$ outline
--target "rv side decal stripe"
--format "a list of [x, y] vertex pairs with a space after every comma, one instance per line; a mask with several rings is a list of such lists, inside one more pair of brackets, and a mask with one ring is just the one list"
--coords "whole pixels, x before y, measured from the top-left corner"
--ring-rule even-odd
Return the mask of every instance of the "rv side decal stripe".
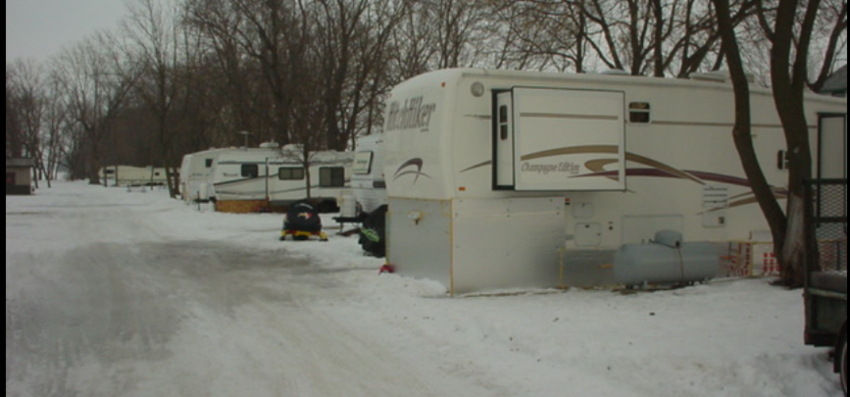
[[[618, 154], [620, 149], [616, 146], [610, 146], [601, 145], [597, 146], [584, 146], [560, 148], [529, 154], [522, 157], [520, 161], [528, 161], [542, 158], [578, 154], [587, 154], [591, 153], [602, 154]], [[704, 184], [701, 180], [687, 173], [668, 165], [646, 157], [632, 153], [625, 153], [626, 160], [637, 163], [646, 165], [663, 170], [673, 175], [699, 183]], [[594, 166], [598, 167], [604, 163], [597, 161], [591, 162], [589, 166]], [[600, 173], [603, 169], [591, 169]]]
[[544, 118], [567, 119], [599, 120], [604, 120], [615, 121], [620, 120], [620, 117], [616, 115], [578, 115], [568, 114], [546, 113], [521, 113], [520, 116], [526, 118]]
[[549, 150], [525, 155], [520, 159], [523, 161], [527, 161], [549, 157], [576, 154], [598, 153], [607, 154], [619, 154], [619, 148], [615, 146], [601, 146], [590, 146], [568, 147]]
[[492, 161], [488, 161], [472, 166], [461, 171], [460, 172], [460, 173], [464, 173], [476, 169], [492, 165]]
[[[669, 126], [699, 127], [717, 127], [734, 128], [734, 123], [722, 123], [700, 122], [686, 122], [653, 120], [651, 123], [656, 125]], [[750, 126], [754, 128], [777, 129], [781, 129], [784, 127], [780, 124], [753, 124]], [[816, 126], [809, 125], [808, 129], [815, 129]]]
[[252, 178], [238, 179], [234, 180], [221, 182], [217, 183], [214, 184], [215, 187], [227, 186], [232, 185], [249, 182], [265, 179], [265, 176], [260, 176], [262, 177]]

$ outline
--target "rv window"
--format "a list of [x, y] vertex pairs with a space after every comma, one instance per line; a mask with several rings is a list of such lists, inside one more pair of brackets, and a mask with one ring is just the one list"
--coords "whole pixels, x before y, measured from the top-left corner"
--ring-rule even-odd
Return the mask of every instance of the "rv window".
[[650, 123], [651, 119], [650, 113], [651, 107], [649, 103], [645, 102], [633, 102], [629, 104], [630, 112], [630, 122], [635, 123]]
[[508, 118], [508, 106], [504, 105], [500, 107], [499, 112], [499, 123], [503, 124], [508, 123], [509, 119]]
[[256, 164], [243, 164], [241, 167], [241, 176], [247, 178], [255, 178], [259, 177], [259, 166]]
[[357, 175], [367, 175], [371, 173], [372, 162], [373, 160], [373, 155], [374, 155], [372, 151], [365, 151], [359, 152], [355, 155], [355, 163], [352, 172]]
[[279, 180], [285, 181], [288, 180], [305, 180], [305, 172], [303, 168], [279, 168]]
[[206, 168], [212, 168], [213, 164], [213, 159], [206, 159], [205, 162]]
[[345, 187], [345, 169], [341, 167], [334, 167], [332, 168], [320, 168], [320, 187]]

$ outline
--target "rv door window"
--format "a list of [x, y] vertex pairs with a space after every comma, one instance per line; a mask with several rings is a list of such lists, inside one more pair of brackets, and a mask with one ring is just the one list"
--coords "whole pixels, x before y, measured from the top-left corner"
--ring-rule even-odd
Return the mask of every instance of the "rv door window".
[[205, 163], [206, 168], [212, 168], [213, 164], [213, 159], [207, 159], [206, 158]]
[[304, 168], [279, 168], [279, 180], [285, 181], [290, 180], [290, 181], [305, 180], [305, 173]]
[[241, 167], [241, 176], [247, 178], [255, 178], [259, 177], [259, 166], [256, 164], [243, 164]]
[[334, 187], [345, 187], [345, 169], [342, 167], [327, 167], [320, 169], [320, 186], [329, 188]]
[[507, 105], [504, 105], [499, 107], [500, 140], [504, 141], [509, 139], [509, 127], [508, 123], [509, 121], [509, 109]]

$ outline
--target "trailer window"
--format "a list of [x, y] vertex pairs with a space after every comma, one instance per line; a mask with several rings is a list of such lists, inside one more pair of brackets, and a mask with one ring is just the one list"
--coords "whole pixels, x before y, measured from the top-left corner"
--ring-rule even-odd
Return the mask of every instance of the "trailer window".
[[243, 164], [241, 167], [241, 176], [247, 178], [259, 178], [259, 166], [256, 164]]
[[207, 159], [206, 158], [205, 163], [206, 168], [212, 168], [213, 164], [213, 159]]
[[651, 123], [651, 107], [649, 103], [645, 102], [633, 102], [629, 104], [630, 114], [630, 122], [635, 123]]
[[371, 173], [372, 161], [373, 161], [374, 153], [371, 151], [365, 151], [359, 152], [355, 155], [355, 163], [352, 172], [357, 175], [367, 175]]
[[304, 168], [279, 168], [278, 176], [279, 174], [279, 180], [286, 181], [290, 181], [305, 180], [305, 173]]
[[345, 169], [341, 167], [328, 167], [326, 168], [320, 168], [320, 187], [345, 187]]
[[508, 118], [508, 106], [504, 105], [499, 108], [499, 123], [503, 124], [508, 123], [509, 119]]

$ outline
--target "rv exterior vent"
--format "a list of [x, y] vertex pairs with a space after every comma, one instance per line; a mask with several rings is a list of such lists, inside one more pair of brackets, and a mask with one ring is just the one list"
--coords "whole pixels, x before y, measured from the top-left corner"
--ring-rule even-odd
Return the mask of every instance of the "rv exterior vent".
[[[731, 83], [731, 74], [727, 71], [715, 71], [711, 72], [693, 73], [688, 77], [693, 80], [714, 82], [721, 83]], [[747, 73], [747, 79], [751, 84], [755, 82], [755, 76], [751, 74]]]

